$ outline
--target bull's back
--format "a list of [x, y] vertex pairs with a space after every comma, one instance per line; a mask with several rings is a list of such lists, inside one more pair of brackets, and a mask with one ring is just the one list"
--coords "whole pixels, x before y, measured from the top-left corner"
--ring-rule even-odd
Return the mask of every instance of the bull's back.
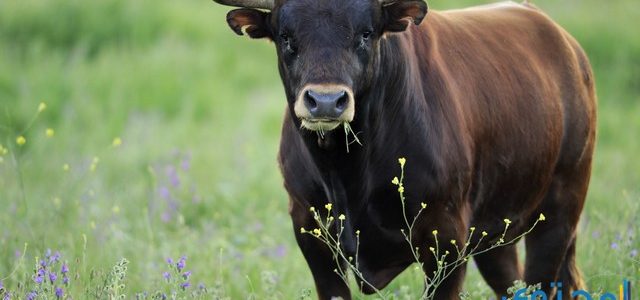
[[[437, 92], [441, 101], [449, 101], [454, 107], [463, 133], [459, 135], [470, 150], [475, 183], [471, 193], [473, 204], [478, 210], [493, 210], [499, 207], [490, 201], [501, 197], [500, 208], [509, 211], [521, 211], [534, 208], [541, 199], [551, 178], [558, 169], [575, 167], [587, 158], [590, 162], [595, 132], [595, 96], [591, 71], [583, 51], [571, 36], [537, 8], [513, 3], [503, 3], [467, 9], [432, 13], [421, 26], [412, 32], [416, 39], [416, 48], [425, 48], [424, 52], [417, 51], [424, 68], [445, 84]], [[426, 89], [434, 83], [428, 78], [423, 81]]]

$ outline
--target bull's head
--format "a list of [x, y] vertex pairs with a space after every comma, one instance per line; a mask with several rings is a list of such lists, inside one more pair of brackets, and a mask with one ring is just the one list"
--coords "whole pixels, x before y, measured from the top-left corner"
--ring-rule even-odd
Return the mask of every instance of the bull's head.
[[279, 60], [279, 68], [290, 107], [301, 122], [301, 126], [313, 131], [328, 131], [334, 129], [344, 122], [351, 122], [355, 116], [356, 99], [369, 88], [374, 71], [374, 65], [378, 55], [379, 41], [386, 33], [404, 31], [410, 23], [419, 24], [427, 13], [427, 4], [422, 0], [213, 0], [221, 4], [243, 8], [232, 10], [227, 16], [228, 25], [239, 35], [246, 34], [253, 38], [269, 38], [275, 43]]

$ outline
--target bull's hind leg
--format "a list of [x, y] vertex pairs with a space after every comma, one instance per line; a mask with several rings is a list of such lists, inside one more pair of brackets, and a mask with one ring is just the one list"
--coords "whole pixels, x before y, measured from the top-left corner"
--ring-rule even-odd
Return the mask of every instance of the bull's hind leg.
[[522, 268], [518, 260], [517, 248], [515, 244], [502, 246], [488, 252], [475, 256], [474, 259], [482, 276], [496, 294], [498, 300], [507, 295], [507, 289], [513, 285], [514, 281], [523, 279]]
[[570, 299], [571, 292], [582, 287], [582, 279], [575, 262], [576, 229], [584, 201], [589, 177], [587, 172], [573, 177], [569, 180], [558, 175], [554, 178], [548, 193], [539, 210], [546, 215], [546, 221], [539, 223], [537, 227], [525, 237], [526, 241], [526, 262], [525, 281], [529, 284], [541, 283], [542, 289], [546, 292], [550, 299], [555, 297], [556, 291], [552, 284], [559, 288], [557, 282], [562, 283], [563, 299]]

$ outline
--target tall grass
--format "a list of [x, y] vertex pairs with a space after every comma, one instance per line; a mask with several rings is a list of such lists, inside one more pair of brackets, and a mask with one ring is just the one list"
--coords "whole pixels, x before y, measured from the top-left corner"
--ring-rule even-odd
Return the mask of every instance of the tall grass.
[[[87, 287], [97, 287], [123, 257], [128, 261], [123, 293], [130, 297], [163, 283], [167, 257], [188, 256], [193, 289], [201, 282], [211, 291], [234, 298], [304, 298], [314, 289], [309, 270], [296, 247], [287, 213], [287, 201], [275, 158], [285, 101], [277, 73], [274, 49], [270, 43], [237, 37], [225, 26], [225, 9], [208, 1], [40, 0], [0, 0], [0, 144], [7, 149], [0, 166], [0, 279], [8, 290], [18, 290], [19, 283], [33, 282], [34, 262], [49, 249], [58, 249], [69, 263], [73, 277], [66, 293], [81, 298]], [[638, 229], [640, 164], [635, 158], [640, 149], [640, 38], [634, 25], [640, 17], [640, 6], [630, 0], [611, 2], [534, 0], [578, 39], [586, 49], [595, 69], [599, 99], [599, 133], [592, 182], [579, 235], [578, 258], [591, 290], [614, 290], [623, 278], [640, 280]], [[389, 291], [422, 290], [420, 273], [411, 268], [390, 285]], [[465, 289], [479, 298], [491, 294], [471, 263]], [[482, 1], [433, 1], [428, 4], [435, 10], [478, 3]], [[48, 105], [31, 124], [41, 102]], [[21, 146], [15, 142], [21, 134], [27, 141]], [[114, 138], [121, 138], [122, 144], [114, 148]], [[47, 137], [47, 128], [54, 129], [54, 136]]]

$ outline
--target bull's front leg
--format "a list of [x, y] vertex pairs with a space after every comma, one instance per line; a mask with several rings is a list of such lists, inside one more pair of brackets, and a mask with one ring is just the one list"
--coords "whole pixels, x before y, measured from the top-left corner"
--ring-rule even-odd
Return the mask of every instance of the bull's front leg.
[[[338, 266], [330, 250], [324, 243], [308, 233], [301, 233], [301, 227], [310, 230], [318, 227], [309, 208], [292, 199], [290, 202], [290, 212], [294, 229], [295, 236], [300, 249], [302, 252], [313, 275], [318, 296], [320, 300], [336, 298], [340, 297], [345, 300], [351, 299], [350, 291], [348, 286], [338, 274], [334, 271]], [[342, 264], [342, 268], [344, 271], [346, 266]]]
[[[423, 227], [425, 232], [420, 232], [427, 239], [425, 244], [429, 246], [419, 248], [420, 256], [423, 263], [423, 270], [429, 278], [429, 283], [425, 288], [426, 294], [430, 295], [429, 299], [442, 300], [449, 300], [460, 299], [459, 295], [462, 289], [463, 284], [466, 271], [466, 262], [463, 257], [458, 255], [458, 250], [463, 248], [468, 236], [467, 221], [468, 212], [466, 213], [463, 206], [463, 210], [434, 214], [425, 219], [427, 224]], [[434, 206], [436, 212], [444, 212], [445, 208], [438, 208]]]

